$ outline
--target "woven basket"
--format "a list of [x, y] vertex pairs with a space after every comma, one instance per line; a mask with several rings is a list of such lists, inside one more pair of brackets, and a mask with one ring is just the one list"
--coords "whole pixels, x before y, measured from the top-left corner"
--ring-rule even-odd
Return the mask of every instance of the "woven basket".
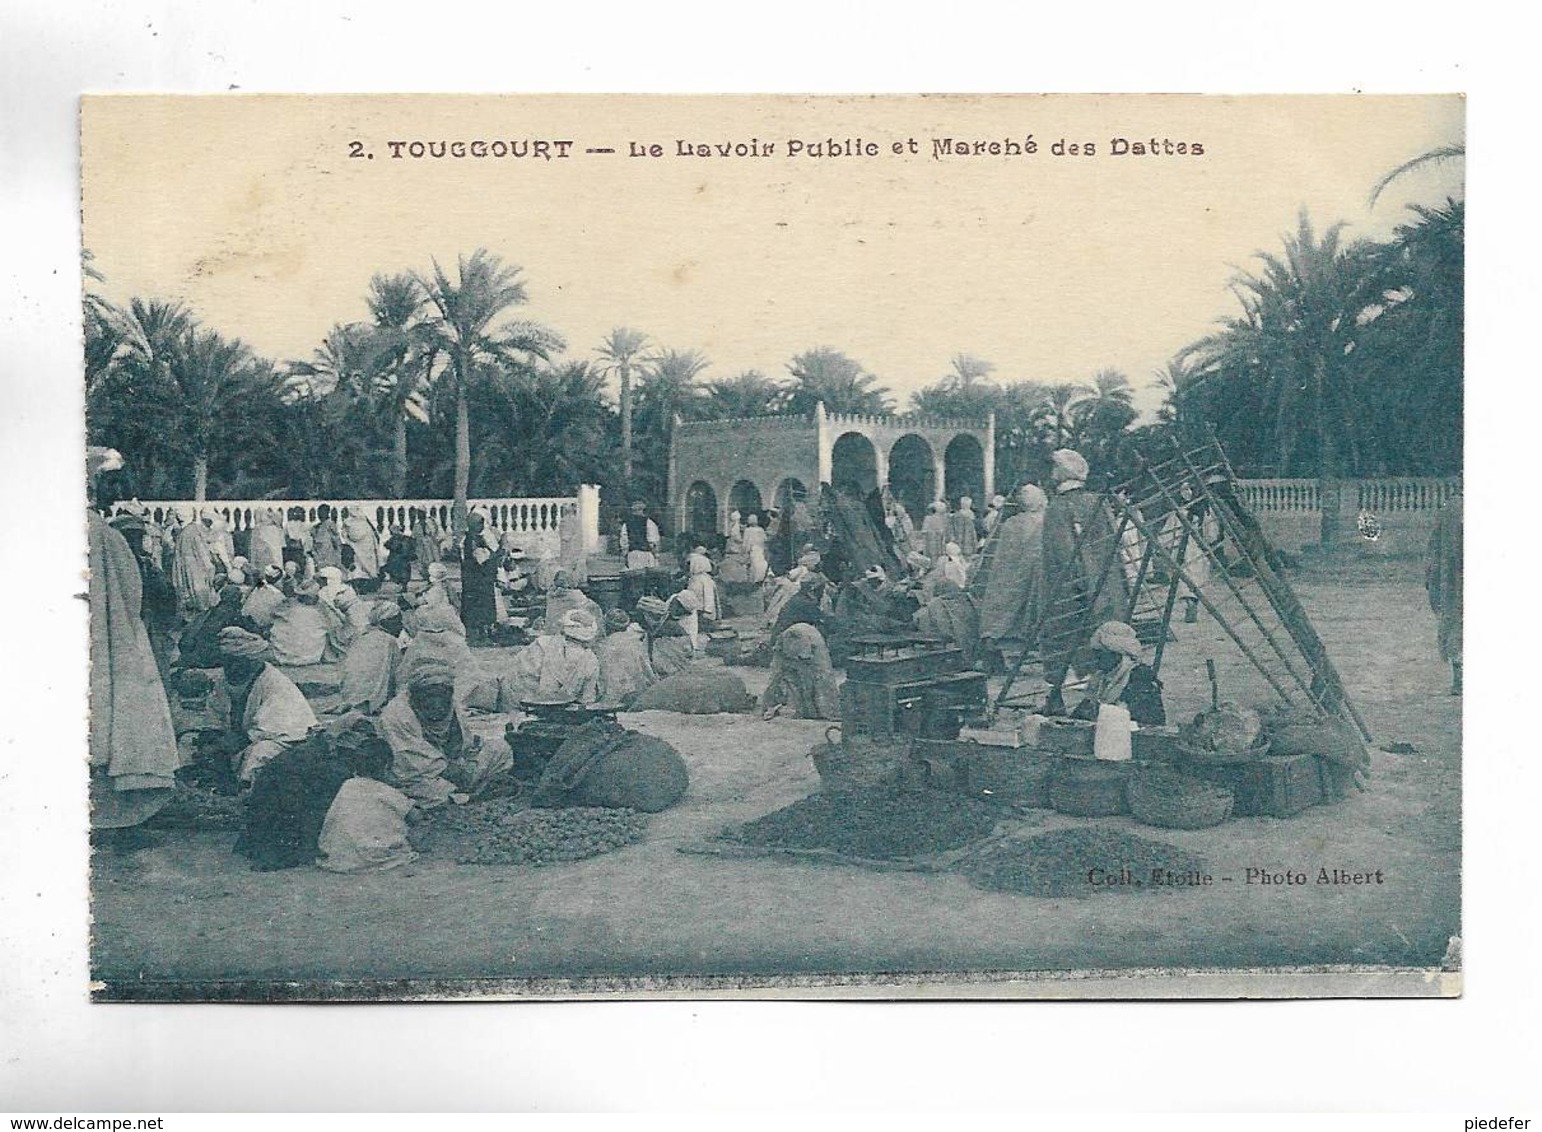
[[1039, 749], [1059, 754], [1092, 758], [1094, 751], [1094, 740], [1095, 722], [1062, 718], [1046, 719], [1039, 727], [1036, 745]]
[[1112, 816], [1128, 813], [1126, 787], [1130, 764], [1093, 761], [1073, 758], [1062, 758], [1049, 779], [1049, 799], [1051, 807], [1058, 812], [1075, 816]]
[[1129, 781], [1126, 792], [1130, 811], [1141, 822], [1155, 827], [1177, 829], [1203, 829], [1222, 824], [1230, 817], [1234, 804], [1234, 796], [1228, 789], [1157, 768], [1137, 772]]
[[1196, 747], [1180, 740], [1178, 744], [1178, 749], [1183, 761], [1206, 765], [1233, 765], [1253, 762], [1268, 754], [1270, 747], [1270, 739], [1265, 735], [1261, 735], [1250, 747], [1240, 750], [1214, 750]]

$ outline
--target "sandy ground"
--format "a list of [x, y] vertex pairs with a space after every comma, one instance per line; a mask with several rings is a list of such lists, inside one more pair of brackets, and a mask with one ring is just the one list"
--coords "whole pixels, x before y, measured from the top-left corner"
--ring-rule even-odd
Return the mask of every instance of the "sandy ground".
[[[855, 867], [695, 856], [677, 850], [805, 796], [818, 786], [808, 752], [824, 739], [826, 723], [736, 716], [689, 717], [652, 712], [623, 717], [630, 725], [673, 742], [691, 766], [691, 788], [683, 804], [654, 818], [643, 843], [587, 862], [538, 868], [460, 866], [426, 858], [396, 873], [347, 878], [309, 869], [254, 874], [230, 852], [234, 834], [170, 833], [161, 845], [129, 855], [99, 854], [93, 876], [93, 974], [116, 984], [192, 980], [283, 980], [801, 974], [1346, 964], [1436, 966], [1459, 927], [1460, 827], [1460, 699], [1449, 696], [1418, 571], [1405, 563], [1395, 574], [1360, 570], [1300, 574], [1294, 582], [1379, 745], [1411, 743], [1415, 754], [1375, 753], [1370, 792], [1288, 819], [1244, 818], [1204, 832], [1157, 831], [1126, 818], [1098, 819], [1112, 827], [1180, 845], [1204, 857], [1218, 881], [1209, 888], [1097, 892], [1084, 898], [1056, 899], [985, 893], [957, 875], [870, 871]], [[1247, 701], [1262, 694], [1208, 617], [1170, 646], [1163, 673], [1171, 715], [1193, 712], [1209, 698], [1203, 660], [1217, 659], [1223, 695]], [[1359, 887], [1247, 885], [1247, 869], [1382, 872], [1386, 883]], [[1028, 833], [1078, 821], [1036, 811], [1020, 823]], [[758, 692], [765, 673], [739, 669]]]

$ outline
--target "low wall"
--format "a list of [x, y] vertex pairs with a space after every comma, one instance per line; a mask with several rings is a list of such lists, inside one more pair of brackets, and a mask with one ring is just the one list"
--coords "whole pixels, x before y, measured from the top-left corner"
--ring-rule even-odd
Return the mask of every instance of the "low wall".
[[[585, 554], [598, 552], [602, 546], [599, 531], [599, 487], [582, 484], [575, 496], [475, 498], [468, 500], [468, 506], [487, 515], [489, 524], [497, 534], [514, 531], [527, 553], [543, 549], [558, 550], [565, 529]], [[141, 501], [158, 523], [173, 509], [187, 517], [199, 509], [211, 510], [230, 520], [236, 533], [250, 530], [256, 515], [265, 510], [277, 510], [287, 517], [292, 508], [302, 508], [309, 523], [317, 521], [317, 508], [325, 502], [335, 513], [363, 514], [383, 538], [393, 524], [407, 525], [414, 510], [432, 514], [444, 529], [449, 530], [452, 502], [444, 499], [299, 500], [261, 499], [257, 500], [208, 500], [200, 503], [184, 500], [151, 500]]]
[[[1272, 543], [1295, 554], [1322, 543], [1325, 513], [1329, 518], [1329, 530], [1341, 552], [1359, 555], [1403, 557], [1423, 555], [1439, 510], [1460, 490], [1460, 478], [1419, 477], [1332, 481], [1309, 479], [1239, 479], [1242, 498]], [[1374, 517], [1378, 530], [1375, 538], [1368, 538], [1359, 531], [1361, 513]]]

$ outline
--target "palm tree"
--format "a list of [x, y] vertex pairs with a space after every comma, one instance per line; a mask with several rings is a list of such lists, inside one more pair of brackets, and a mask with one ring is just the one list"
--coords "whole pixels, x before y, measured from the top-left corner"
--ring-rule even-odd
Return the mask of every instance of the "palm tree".
[[366, 392], [368, 372], [373, 368], [376, 345], [371, 327], [365, 322], [335, 323], [314, 351], [310, 360], [290, 363], [289, 372], [296, 385], [301, 385], [314, 396], [325, 397], [336, 394], [346, 397], [357, 397]]
[[171, 422], [171, 441], [191, 458], [194, 502], [203, 502], [207, 496], [210, 451], [215, 451], [221, 426], [239, 413], [245, 399], [269, 384], [263, 379], [272, 370], [256, 358], [248, 347], [238, 339], [226, 339], [216, 331], [189, 330], [165, 359], [167, 373], [175, 398], [174, 418]]
[[1441, 207], [1410, 206], [1414, 221], [1397, 227], [1390, 243], [1378, 246], [1373, 267], [1376, 298], [1358, 317], [1353, 382], [1363, 409], [1359, 421], [1368, 434], [1365, 446], [1374, 453], [1369, 474], [1417, 475], [1450, 474], [1461, 469], [1464, 329], [1464, 203], [1450, 198]]
[[455, 405], [455, 456], [452, 511], [456, 531], [461, 528], [466, 510], [471, 463], [468, 388], [481, 375], [498, 370], [528, 368], [535, 359], [546, 360], [562, 343], [552, 332], [532, 324], [507, 322], [494, 325], [512, 309], [529, 301], [519, 266], [505, 266], [499, 257], [482, 248], [469, 255], [459, 256], [456, 277], [453, 281], [435, 260], [431, 276], [417, 278], [433, 309], [423, 324], [432, 350], [446, 360], [438, 378], [452, 383]]
[[409, 272], [392, 275], [377, 274], [372, 277], [366, 299], [373, 321], [376, 363], [372, 376], [373, 393], [389, 420], [393, 434], [392, 495], [399, 498], [406, 494], [408, 469], [407, 417], [427, 423], [426, 405], [422, 387], [426, 371], [424, 349], [415, 323], [426, 300], [418, 281]]
[[1127, 407], [1133, 404], [1133, 390], [1129, 377], [1117, 370], [1108, 368], [1097, 371], [1092, 380], [1093, 401], [1108, 404], [1119, 404]]
[[603, 373], [582, 360], [499, 375], [472, 390], [480, 419], [485, 417], [489, 426], [487, 438], [478, 448], [473, 480], [480, 490], [505, 489], [512, 484], [516, 492], [535, 495], [562, 494], [574, 484], [610, 482], [614, 473], [612, 415], [602, 396], [605, 380]]
[[1170, 424], [1185, 419], [1184, 400], [1196, 378], [1196, 370], [1182, 355], [1172, 358], [1163, 366], [1152, 373], [1152, 383], [1164, 392], [1164, 400], [1157, 413], [1159, 421]]
[[636, 394], [635, 424], [639, 453], [633, 481], [629, 485], [634, 495], [657, 500], [663, 497], [674, 418], [693, 419], [700, 415], [707, 390], [697, 379], [711, 363], [699, 350], [663, 349], [649, 356], [645, 362]]
[[1043, 400], [1036, 415], [1038, 424], [1050, 434], [1052, 444], [1056, 447], [1070, 447], [1076, 439], [1080, 423], [1076, 410], [1093, 392], [1087, 385], [1071, 382], [1063, 382], [1046, 386]]
[[795, 413], [810, 414], [821, 401], [829, 411], [848, 414], [883, 415], [893, 411], [888, 389], [878, 384], [878, 378], [864, 370], [859, 363], [833, 348], [819, 347], [795, 356], [787, 366], [795, 384], [788, 407]]
[[632, 366], [639, 357], [647, 341], [647, 336], [639, 331], [624, 327], [617, 327], [602, 341], [596, 352], [607, 364], [605, 372], [615, 371], [619, 379], [619, 397], [623, 485], [629, 485], [632, 477], [633, 445], [632, 440], [632, 405], [631, 386]]
[[124, 362], [151, 380], [166, 380], [172, 357], [178, 353], [185, 339], [198, 325], [198, 320], [186, 305], [178, 301], [144, 300], [135, 297], [130, 302], [123, 324], [124, 340]]
[[1221, 369], [1250, 374], [1263, 399], [1261, 408], [1270, 415], [1279, 466], [1287, 469], [1310, 440], [1320, 478], [1331, 480], [1358, 468], [1361, 432], [1356, 427], [1357, 403], [1351, 377], [1361, 315], [1377, 295], [1371, 245], [1341, 241], [1342, 225], [1335, 225], [1318, 236], [1304, 211], [1295, 232], [1284, 239], [1284, 254], [1257, 253], [1264, 267], [1256, 274], [1243, 273], [1233, 282], [1233, 291], [1243, 307], [1243, 316], [1224, 322], [1222, 331], [1189, 348], [1201, 371]]
[[725, 380], [714, 381], [707, 384], [708, 401], [704, 407], [706, 414], [717, 419], [774, 415], [784, 410], [791, 394], [787, 387], [774, 381], [758, 370], [751, 369]]
[[675, 416], [692, 419], [698, 416], [708, 388], [696, 380], [712, 363], [700, 350], [664, 349], [648, 357], [639, 388], [639, 416], [647, 418], [640, 432], [646, 429], [667, 440]]
[[941, 384], [946, 388], [954, 390], [969, 390], [979, 382], [987, 380], [996, 367], [993, 363], [960, 351], [950, 358], [951, 372], [943, 378]]
[[1369, 197], [1369, 204], [1373, 209], [1381, 195], [1393, 182], [1406, 175], [1421, 168], [1445, 164], [1452, 161], [1465, 159], [1465, 143], [1437, 147], [1402, 163], [1385, 175], [1374, 185]]
[[105, 282], [105, 277], [95, 265], [93, 254], [87, 249], [81, 249], [81, 268], [84, 285], [83, 294], [84, 368], [88, 394], [108, 373], [123, 347], [125, 338], [122, 328], [123, 315], [115, 306], [92, 288], [91, 284]]

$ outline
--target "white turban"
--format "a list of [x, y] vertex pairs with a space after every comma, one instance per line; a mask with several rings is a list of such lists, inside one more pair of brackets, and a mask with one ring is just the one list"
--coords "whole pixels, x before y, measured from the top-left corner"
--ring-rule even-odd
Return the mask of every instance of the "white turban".
[[1090, 642], [1092, 647], [1128, 657], [1138, 661], [1142, 654], [1142, 646], [1134, 629], [1127, 623], [1116, 621], [1109, 621], [1102, 624], [1095, 632]]
[[220, 653], [224, 658], [252, 659], [266, 657], [269, 643], [262, 637], [235, 626], [229, 626], [219, 631], [217, 638], [217, 646]]
[[581, 643], [593, 642], [598, 632], [598, 627], [593, 616], [587, 611], [580, 609], [570, 609], [563, 614], [560, 624], [560, 630], [563, 636]]
[[1022, 485], [1018, 493], [1018, 499], [1024, 511], [1030, 513], [1043, 511], [1047, 505], [1047, 498], [1045, 492], [1036, 485], [1030, 483]]
[[1079, 452], [1068, 448], [1055, 451], [1052, 455], [1052, 465], [1061, 480], [1085, 481], [1089, 472], [1089, 466], [1086, 460]]

